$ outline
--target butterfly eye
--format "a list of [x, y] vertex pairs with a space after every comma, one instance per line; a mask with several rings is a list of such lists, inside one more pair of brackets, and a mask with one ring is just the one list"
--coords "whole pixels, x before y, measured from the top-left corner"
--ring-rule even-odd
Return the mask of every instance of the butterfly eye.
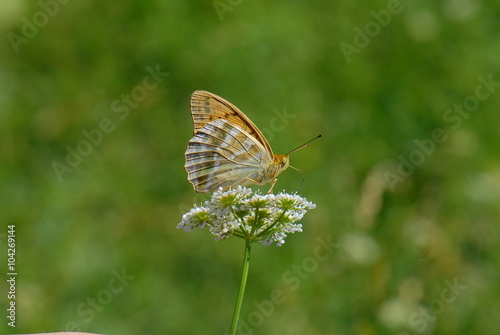
[[277, 158], [277, 163], [279, 166], [281, 170], [285, 170], [289, 165], [290, 160], [288, 155], [278, 155]]

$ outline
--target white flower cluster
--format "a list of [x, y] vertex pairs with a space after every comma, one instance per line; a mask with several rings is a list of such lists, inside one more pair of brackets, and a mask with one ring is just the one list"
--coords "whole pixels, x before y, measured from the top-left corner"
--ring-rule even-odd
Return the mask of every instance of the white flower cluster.
[[239, 186], [224, 192], [221, 188], [212, 195], [212, 199], [205, 202], [203, 206], [196, 206], [182, 216], [182, 220], [177, 227], [187, 231], [208, 226], [212, 234], [216, 236], [216, 240], [224, 239], [232, 235], [265, 245], [269, 245], [274, 242], [279, 246], [284, 244], [287, 233], [302, 232], [302, 225], [296, 222], [301, 219], [309, 209], [313, 209], [317, 206], [296, 194], [288, 194], [283, 192], [276, 195], [255, 193], [249, 188]]

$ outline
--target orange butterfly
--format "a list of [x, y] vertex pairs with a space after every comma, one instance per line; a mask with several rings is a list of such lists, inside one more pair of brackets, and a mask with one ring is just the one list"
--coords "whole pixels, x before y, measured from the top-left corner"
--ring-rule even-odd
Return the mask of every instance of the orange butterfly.
[[190, 106], [194, 127], [194, 137], [190, 140], [185, 155], [186, 160], [185, 169], [188, 174], [188, 180], [193, 186], [196, 192], [211, 192], [219, 188], [228, 189], [239, 185], [244, 186], [252, 184], [260, 184], [271, 183], [270, 193], [277, 181], [276, 177], [289, 166], [289, 153], [308, 145], [309, 142], [285, 155], [275, 155], [270, 145], [262, 133], [248, 117], [235, 106], [226, 100], [210, 92], [198, 90], [192, 94]]

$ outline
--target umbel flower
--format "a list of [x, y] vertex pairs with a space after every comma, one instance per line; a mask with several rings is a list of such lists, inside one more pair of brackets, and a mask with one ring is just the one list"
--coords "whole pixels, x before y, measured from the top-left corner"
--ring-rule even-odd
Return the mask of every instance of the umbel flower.
[[307, 210], [315, 208], [315, 204], [296, 194], [289, 194], [282, 192], [276, 195], [255, 193], [249, 188], [239, 186], [224, 192], [221, 187], [212, 196], [211, 200], [207, 201], [201, 206], [196, 206], [182, 216], [182, 220], [177, 227], [188, 231], [198, 228], [208, 227], [217, 240], [224, 239], [232, 235], [244, 239], [248, 242], [258, 242], [264, 245], [275, 243], [279, 246], [284, 245], [287, 234], [302, 231], [302, 225], [296, 222], [302, 219]]
[[231, 324], [230, 335], [236, 335], [238, 327], [238, 323], [249, 270], [251, 247], [254, 242], [269, 245], [274, 243], [279, 246], [284, 245], [287, 234], [302, 231], [302, 225], [298, 223], [309, 209], [313, 209], [317, 206], [296, 194], [289, 194], [282, 192], [276, 195], [272, 194], [262, 194], [258, 192], [253, 193], [251, 188], [239, 187], [225, 191], [221, 188], [213, 194], [211, 200], [207, 201], [201, 206], [196, 206], [182, 216], [182, 220], [177, 227], [189, 231], [198, 228], [208, 227], [217, 240], [224, 239], [232, 235], [245, 239], [245, 250], [242, 273], [242, 277]]

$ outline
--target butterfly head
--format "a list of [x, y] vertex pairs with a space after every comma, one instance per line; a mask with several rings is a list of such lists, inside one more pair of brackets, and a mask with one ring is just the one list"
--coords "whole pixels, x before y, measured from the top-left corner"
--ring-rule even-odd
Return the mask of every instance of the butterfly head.
[[288, 168], [290, 162], [289, 155], [274, 155], [274, 160], [273, 165], [275, 165], [277, 170], [280, 172]]

